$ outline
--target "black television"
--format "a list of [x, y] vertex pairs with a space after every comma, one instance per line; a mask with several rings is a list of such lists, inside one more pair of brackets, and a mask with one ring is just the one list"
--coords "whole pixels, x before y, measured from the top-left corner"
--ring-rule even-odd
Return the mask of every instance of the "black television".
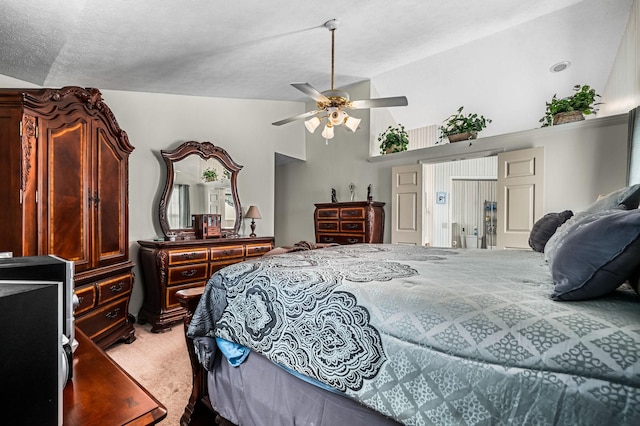
[[0, 337], [2, 341], [0, 348], [0, 394], [3, 420], [11, 419], [11, 424], [62, 424], [62, 402], [64, 386], [73, 374], [73, 353], [77, 345], [74, 330], [74, 263], [55, 256], [29, 256], [21, 257], [0, 258]]

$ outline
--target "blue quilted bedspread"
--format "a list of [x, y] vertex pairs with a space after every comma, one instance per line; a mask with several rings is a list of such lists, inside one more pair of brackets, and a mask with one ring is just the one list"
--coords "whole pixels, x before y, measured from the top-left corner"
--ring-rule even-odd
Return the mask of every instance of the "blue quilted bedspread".
[[362, 244], [283, 254], [232, 265], [212, 275], [187, 333], [192, 337], [206, 336], [223, 338], [244, 345], [277, 363], [322, 382], [380, 412], [408, 425], [559, 424], [573, 425], [640, 424], [640, 299], [633, 291], [619, 290], [607, 298], [578, 302], [551, 301], [552, 280], [543, 255], [534, 251], [460, 250], [391, 245], [368, 245]]

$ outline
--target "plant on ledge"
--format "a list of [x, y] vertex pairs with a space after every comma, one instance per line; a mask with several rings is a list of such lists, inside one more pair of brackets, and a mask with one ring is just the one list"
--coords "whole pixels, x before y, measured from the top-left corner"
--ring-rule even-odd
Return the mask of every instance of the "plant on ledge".
[[206, 182], [212, 182], [217, 180], [217, 172], [214, 168], [208, 168], [203, 171], [202, 176], [203, 180]]
[[475, 113], [464, 115], [462, 112], [464, 107], [462, 105], [455, 113], [443, 121], [443, 125], [440, 126], [440, 139], [448, 138], [450, 142], [471, 139], [475, 139], [480, 131], [486, 128], [487, 124], [493, 121]]
[[601, 97], [595, 90], [588, 85], [578, 85], [573, 86], [575, 93], [571, 96], [558, 99], [555, 93], [550, 102], [546, 102], [546, 110], [545, 114], [539, 121], [544, 127], [576, 121], [584, 120], [584, 115], [595, 114], [598, 112], [595, 106], [602, 104], [595, 99]]
[[381, 142], [379, 147], [381, 154], [386, 154], [405, 151], [407, 150], [409, 140], [408, 135], [403, 125], [400, 124], [396, 127], [390, 126], [382, 133], [378, 136], [377, 140]]

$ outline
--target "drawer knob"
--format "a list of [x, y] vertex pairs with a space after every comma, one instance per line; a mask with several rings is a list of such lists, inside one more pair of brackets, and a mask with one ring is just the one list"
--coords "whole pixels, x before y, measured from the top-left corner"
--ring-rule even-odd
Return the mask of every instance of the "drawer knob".
[[112, 311], [108, 312], [105, 316], [109, 319], [113, 319], [117, 317], [118, 317], [120, 309], [121, 308], [116, 308]]
[[115, 293], [122, 291], [125, 287], [123, 282], [120, 282], [116, 285], [112, 285], [110, 288], [111, 291]]
[[347, 240], [350, 244], [354, 244], [358, 242], [358, 240], [353, 238], [348, 238]]
[[359, 224], [345, 224], [345, 227], [348, 229], [357, 229], [359, 228]]
[[192, 252], [188, 252], [190, 253], [184, 253], [181, 255], [183, 259], [194, 259], [196, 257], [196, 253]]
[[191, 277], [193, 276], [198, 272], [194, 269], [193, 269], [186, 271], [182, 271], [181, 274], [182, 276], [187, 277]]
[[323, 237], [322, 240], [326, 242], [330, 242], [334, 241], [334, 238], [330, 237]]

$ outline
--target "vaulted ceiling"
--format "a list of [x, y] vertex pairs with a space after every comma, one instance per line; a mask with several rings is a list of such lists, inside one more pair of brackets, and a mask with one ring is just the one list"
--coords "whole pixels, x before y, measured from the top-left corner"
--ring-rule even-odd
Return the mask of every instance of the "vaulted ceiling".
[[[331, 37], [323, 22], [335, 18], [340, 21], [335, 40], [335, 87], [370, 79], [379, 96], [407, 95], [410, 106], [392, 109], [393, 116], [409, 128], [438, 123], [461, 105], [506, 123], [524, 114], [530, 118], [518, 126], [534, 127], [544, 111], [544, 102], [555, 93], [568, 96], [574, 84], [589, 84], [603, 91], [624, 30], [633, 0], [541, 0], [526, 2], [507, 0], [405, 0], [397, 2], [377, 0], [306, 2], [289, 0], [226, 2], [206, 0], [174, 1], [0, 0], [0, 73], [49, 88], [67, 85], [93, 86], [103, 89], [232, 98], [308, 101], [290, 82], [307, 82], [320, 90], [330, 89]], [[561, 73], [551, 73], [548, 68], [560, 61], [571, 61], [571, 66]]]

